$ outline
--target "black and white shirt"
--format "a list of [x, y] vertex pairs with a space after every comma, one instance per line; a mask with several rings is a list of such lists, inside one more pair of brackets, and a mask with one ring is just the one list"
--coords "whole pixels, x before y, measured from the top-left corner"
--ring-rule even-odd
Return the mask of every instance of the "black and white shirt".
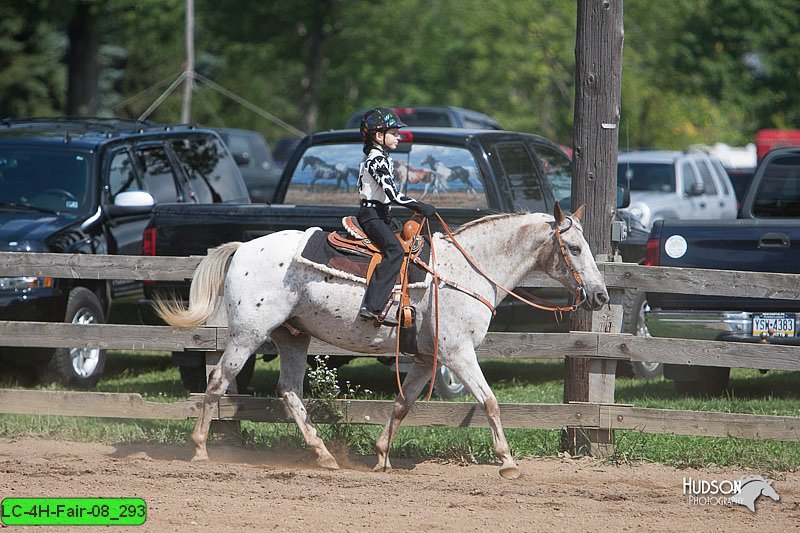
[[391, 157], [383, 150], [373, 146], [360, 166], [359, 177], [359, 195], [362, 200], [374, 201], [386, 205], [394, 203], [417, 210], [417, 201], [399, 192], [394, 180], [394, 164]]

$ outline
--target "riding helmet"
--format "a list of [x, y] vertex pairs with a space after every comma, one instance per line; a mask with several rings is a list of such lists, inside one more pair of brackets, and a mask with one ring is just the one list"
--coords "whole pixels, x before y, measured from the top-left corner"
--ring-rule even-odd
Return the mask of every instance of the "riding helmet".
[[381, 107], [376, 107], [365, 113], [363, 117], [360, 128], [362, 139], [365, 143], [370, 137], [370, 133], [380, 131], [385, 131], [391, 128], [402, 128], [406, 126], [392, 109]]

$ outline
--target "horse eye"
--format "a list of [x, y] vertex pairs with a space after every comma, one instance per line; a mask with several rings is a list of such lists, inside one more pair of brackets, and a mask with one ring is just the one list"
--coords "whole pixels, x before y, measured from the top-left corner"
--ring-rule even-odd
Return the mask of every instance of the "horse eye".
[[581, 252], [581, 248], [578, 246], [574, 246], [574, 245], [569, 247], [570, 252], [574, 255], [579, 255]]

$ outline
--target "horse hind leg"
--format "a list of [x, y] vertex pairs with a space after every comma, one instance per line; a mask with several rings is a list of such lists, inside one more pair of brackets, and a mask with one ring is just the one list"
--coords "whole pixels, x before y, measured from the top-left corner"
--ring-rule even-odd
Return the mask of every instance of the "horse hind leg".
[[499, 405], [484, 376], [477, 361], [474, 351], [470, 348], [464, 357], [459, 357], [446, 363], [448, 368], [455, 373], [482, 407], [484, 408], [492, 434], [494, 450], [496, 455], [501, 462], [500, 475], [507, 479], [517, 479], [520, 475], [520, 470], [513, 458], [502, 428], [499, 411]]
[[408, 413], [414, 402], [423, 391], [431, 375], [431, 365], [415, 362], [403, 382], [403, 389], [405, 397], [398, 395], [394, 403], [394, 407], [386, 426], [376, 442], [375, 449], [377, 456], [377, 463], [373, 470], [388, 472], [392, 470], [389, 458], [389, 451], [401, 423]]
[[303, 379], [305, 374], [310, 336], [306, 334], [293, 335], [284, 328], [279, 328], [272, 332], [272, 338], [279, 352], [280, 364], [280, 375], [278, 385], [278, 393], [282, 398], [299, 428], [308, 447], [316, 453], [318, 466], [334, 471], [340, 467], [319, 436], [312, 422], [302, 401], [303, 393]]
[[192, 433], [191, 438], [195, 446], [195, 453], [191, 461], [203, 461], [208, 460], [208, 456], [206, 444], [214, 410], [219, 399], [227, 390], [229, 385], [236, 377], [250, 356], [258, 347], [260, 343], [253, 346], [241, 346], [232, 340], [228, 344], [218, 364], [214, 366], [209, 376], [205, 395], [195, 427]]

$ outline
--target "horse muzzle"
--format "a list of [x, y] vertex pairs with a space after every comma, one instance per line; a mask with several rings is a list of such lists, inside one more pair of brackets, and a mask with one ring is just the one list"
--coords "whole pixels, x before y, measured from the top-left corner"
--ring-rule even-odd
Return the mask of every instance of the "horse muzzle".
[[579, 288], [579, 296], [581, 299], [581, 307], [589, 311], [598, 310], [609, 302], [609, 296], [605, 287], [588, 288], [584, 286]]

